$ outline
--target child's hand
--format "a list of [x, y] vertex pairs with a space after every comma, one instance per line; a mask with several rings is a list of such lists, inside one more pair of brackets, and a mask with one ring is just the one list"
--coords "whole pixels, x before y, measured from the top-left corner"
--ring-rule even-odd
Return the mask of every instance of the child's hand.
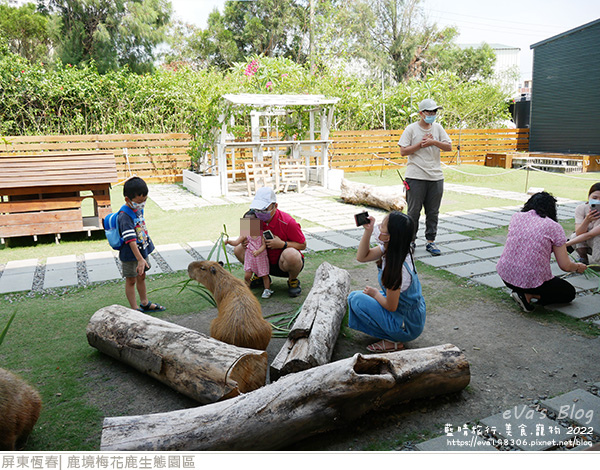
[[260, 254], [260, 251], [258, 250], [254, 250], [252, 254], [256, 257]]
[[142, 276], [145, 272], [148, 267], [149, 270], [149, 266], [145, 259], [141, 260], [139, 260], [137, 266], [136, 271], [138, 276]]

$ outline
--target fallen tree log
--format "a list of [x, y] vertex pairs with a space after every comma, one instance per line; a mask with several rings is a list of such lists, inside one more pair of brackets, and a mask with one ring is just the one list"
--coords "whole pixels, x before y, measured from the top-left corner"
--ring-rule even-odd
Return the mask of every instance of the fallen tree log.
[[224, 401], [196, 408], [150, 415], [105, 418], [103, 425], [100, 450], [107, 451], [244, 451], [276, 450], [314, 434], [340, 427], [370, 411], [415, 399], [456, 392], [465, 388], [470, 380], [469, 365], [463, 353], [456, 346], [447, 345], [383, 354], [363, 355], [357, 354], [353, 357], [285, 376], [273, 383], [249, 393]]
[[357, 205], [366, 205], [383, 209], [387, 211], [403, 211], [406, 207], [406, 202], [403, 185], [393, 186], [377, 186], [354, 182], [350, 181], [346, 179], [342, 179], [341, 186], [341, 199], [346, 203]]
[[312, 287], [292, 328], [284, 345], [273, 361], [270, 368], [270, 376], [273, 381], [284, 375], [303, 370], [330, 362], [343, 319], [347, 310], [347, 298], [350, 291], [350, 276], [347, 271], [324, 262], [317, 269]]
[[268, 364], [266, 352], [229, 345], [196, 331], [176, 325], [119, 305], [113, 305], [99, 310], [90, 319], [87, 329], [87, 336], [89, 344], [104, 353], [137, 369], [203, 404], [211, 403], [257, 389], [266, 383]]

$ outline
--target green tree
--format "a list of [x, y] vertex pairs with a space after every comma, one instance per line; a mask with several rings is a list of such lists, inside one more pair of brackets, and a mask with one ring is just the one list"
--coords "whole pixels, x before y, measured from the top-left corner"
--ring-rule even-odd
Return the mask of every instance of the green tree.
[[25, 58], [31, 62], [42, 61], [47, 62], [51, 43], [48, 31], [48, 18], [44, 15], [36, 11], [35, 5], [30, 3], [17, 7], [12, 7], [0, 2], [0, 33], [5, 39], [11, 51]]
[[305, 7], [295, 0], [257, 0], [255, 1], [227, 1], [222, 15], [216, 8], [209, 16], [207, 29], [200, 31], [190, 43], [196, 50], [198, 56], [206, 59], [211, 64], [225, 70], [237, 62], [241, 62], [251, 55], [261, 55], [267, 57], [287, 57], [302, 63], [307, 59], [303, 47], [303, 42], [307, 20]]
[[57, 52], [63, 63], [78, 64], [95, 63], [99, 71], [103, 73], [127, 65], [133, 71], [140, 73], [152, 71], [156, 53], [156, 46], [164, 40], [166, 30], [172, 11], [171, 2], [167, 0], [38, 0], [38, 8], [42, 11], [56, 14]]
[[449, 47], [444, 48], [440, 48], [436, 55], [436, 60], [437, 64], [433, 64], [432, 69], [452, 71], [462, 80], [483, 79], [491, 78], [494, 73], [494, 67], [496, 60], [496, 56], [494, 51], [488, 44], [484, 44], [480, 47], [461, 47], [454, 44]]

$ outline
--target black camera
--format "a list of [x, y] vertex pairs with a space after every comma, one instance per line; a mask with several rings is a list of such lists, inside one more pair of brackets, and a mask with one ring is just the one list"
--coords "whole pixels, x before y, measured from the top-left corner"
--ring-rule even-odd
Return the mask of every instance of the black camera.
[[357, 214], [355, 214], [355, 218], [356, 224], [357, 227], [368, 224], [370, 223], [369, 216], [367, 211]]

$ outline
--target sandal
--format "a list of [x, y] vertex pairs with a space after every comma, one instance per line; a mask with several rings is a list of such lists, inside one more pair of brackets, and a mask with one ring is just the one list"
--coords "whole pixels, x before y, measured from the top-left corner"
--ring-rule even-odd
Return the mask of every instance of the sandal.
[[165, 311], [166, 307], [162, 306], [159, 304], [153, 303], [149, 301], [147, 305], [142, 305], [141, 303], [138, 310], [142, 312], [152, 312]]
[[[403, 350], [405, 347], [403, 343], [399, 342], [393, 342], [385, 340], [381, 340], [366, 347], [371, 352], [390, 352]], [[390, 346], [389, 344], [394, 345]]]

